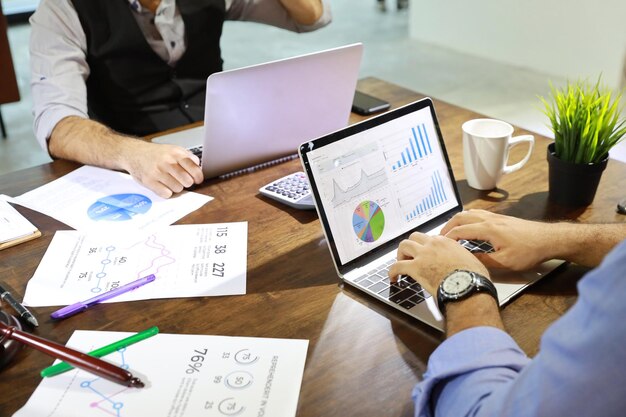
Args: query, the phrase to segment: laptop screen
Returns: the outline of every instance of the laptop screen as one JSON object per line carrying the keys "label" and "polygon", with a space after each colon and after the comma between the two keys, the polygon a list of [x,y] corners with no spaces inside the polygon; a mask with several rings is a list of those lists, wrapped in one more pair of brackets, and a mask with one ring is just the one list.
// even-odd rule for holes
{"label": "laptop screen", "polygon": [[300,152],[316,201],[317,208],[334,257],[338,265],[345,265],[399,238],[403,238],[415,230],[425,231],[428,225],[434,226],[434,220],[445,221],[442,217],[462,209],[460,201],[431,100],[424,99],[302,145]]}

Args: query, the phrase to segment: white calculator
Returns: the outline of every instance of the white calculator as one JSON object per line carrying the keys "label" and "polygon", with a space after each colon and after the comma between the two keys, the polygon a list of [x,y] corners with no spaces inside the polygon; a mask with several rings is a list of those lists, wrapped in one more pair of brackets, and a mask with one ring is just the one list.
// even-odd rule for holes
{"label": "white calculator", "polygon": [[308,180],[304,172],[296,172],[274,181],[260,188],[259,192],[264,195],[282,203],[298,209],[313,209],[315,208]]}

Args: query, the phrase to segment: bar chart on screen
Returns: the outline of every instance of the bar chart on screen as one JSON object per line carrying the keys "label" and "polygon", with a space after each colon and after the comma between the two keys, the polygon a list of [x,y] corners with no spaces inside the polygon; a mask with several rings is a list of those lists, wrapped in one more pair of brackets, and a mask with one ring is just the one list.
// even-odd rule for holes
{"label": "bar chart on screen", "polygon": [[394,181],[395,191],[399,213],[405,223],[422,222],[447,210],[454,205],[454,192],[448,176],[447,178],[445,167],[435,161],[425,160],[402,171]]}
{"label": "bar chart on screen", "polygon": [[409,221],[447,202],[448,200],[448,196],[443,186],[443,183],[439,171],[434,171],[430,178],[431,178],[431,183],[430,192],[417,203],[413,209],[413,210],[406,214],[406,221]]}
{"label": "bar chart on screen", "polygon": [[408,131],[406,142],[400,144],[401,153],[398,159],[392,166],[392,171],[397,171],[416,161],[426,158],[433,153],[433,149],[431,145],[430,138],[427,132],[425,123],[422,123],[414,127],[411,127],[410,134]]}
{"label": "bar chart on screen", "polygon": [[423,114],[415,118],[409,127],[404,126],[389,132],[388,137],[382,149],[387,166],[387,172],[393,185],[397,208],[404,224],[413,223],[417,221],[422,222],[439,214],[450,208],[452,204],[453,190],[449,178],[446,174],[447,168],[441,149],[434,123],[425,119],[430,114]]}

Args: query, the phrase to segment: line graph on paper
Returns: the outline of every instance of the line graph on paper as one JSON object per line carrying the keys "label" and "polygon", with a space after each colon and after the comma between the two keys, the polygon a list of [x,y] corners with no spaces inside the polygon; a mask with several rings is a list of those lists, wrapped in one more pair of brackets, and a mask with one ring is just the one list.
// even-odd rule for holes
{"label": "line graph on paper", "polygon": [[[132,388],[126,387],[122,388],[98,377],[80,382],[80,387],[85,390],[96,396],[95,400],[89,402],[89,408],[100,411],[101,415],[106,416],[123,417],[124,402],[118,399],[123,394]],[[123,369],[128,370],[129,366],[126,361],[125,354],[126,348],[122,348],[116,352],[120,355],[121,363],[119,366]],[[108,387],[115,387],[114,392],[110,393],[106,392]]]}
{"label": "line graph on paper", "polygon": [[[90,292],[97,293],[111,289],[120,284],[115,281],[123,274],[126,280],[130,281],[134,275],[137,279],[150,274],[157,274],[164,268],[175,263],[176,259],[172,255],[172,251],[153,234],[125,248],[107,244],[98,246],[87,247],[87,256],[95,262],[89,273],[85,268],[78,274],[79,279],[84,278],[93,283]],[[133,268],[137,271],[132,273],[128,268]],[[95,259],[98,255],[100,259]]]}
{"label": "line graph on paper", "polygon": [[57,231],[34,275],[29,281],[24,299],[28,306],[50,306],[70,304],[98,293],[102,294],[132,281],[153,274],[157,277],[155,282],[136,291],[131,291],[104,302],[122,302],[147,299],[242,294],[246,287],[247,223],[229,223],[173,226],[151,231],[129,231],[124,235],[113,229],[110,233],[85,233],[77,231]]}
{"label": "line graph on paper", "polygon": [[[151,274],[157,275],[161,269],[176,262],[176,259],[170,254],[172,253],[164,244],[159,242],[156,235],[150,235],[143,243],[145,247],[149,248],[150,251],[154,251],[154,257],[148,262],[146,267],[137,272],[136,277],[139,278]],[[142,244],[139,241],[137,245]]]}

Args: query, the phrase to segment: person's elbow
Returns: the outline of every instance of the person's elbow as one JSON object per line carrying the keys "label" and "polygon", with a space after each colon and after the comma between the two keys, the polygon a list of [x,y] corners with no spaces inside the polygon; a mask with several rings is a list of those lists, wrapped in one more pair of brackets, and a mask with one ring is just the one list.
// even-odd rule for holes
{"label": "person's elbow", "polygon": [[318,22],[324,13],[324,4],[320,1],[310,1],[298,11],[297,16],[293,16],[294,20],[300,25],[307,26],[313,25]]}

